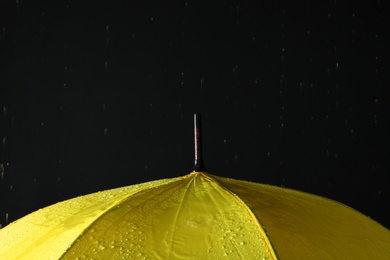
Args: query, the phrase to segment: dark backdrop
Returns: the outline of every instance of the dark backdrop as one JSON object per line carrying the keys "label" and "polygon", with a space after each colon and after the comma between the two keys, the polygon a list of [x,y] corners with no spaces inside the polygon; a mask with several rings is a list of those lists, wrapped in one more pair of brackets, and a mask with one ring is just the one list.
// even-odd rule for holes
{"label": "dark backdrop", "polygon": [[328,197],[349,205],[390,228],[389,147],[389,114],[385,107],[387,102],[385,78],[389,75],[389,10],[383,0],[348,3],[340,1],[209,1],[205,4],[199,1],[52,1],[2,0],[0,7],[0,30],[1,142],[0,219],[2,226],[37,209],[62,200],[96,191],[162,178],[184,175],[191,171],[193,161],[192,112],[201,112],[203,116],[204,158],[209,172],[218,175],[288,187]]}

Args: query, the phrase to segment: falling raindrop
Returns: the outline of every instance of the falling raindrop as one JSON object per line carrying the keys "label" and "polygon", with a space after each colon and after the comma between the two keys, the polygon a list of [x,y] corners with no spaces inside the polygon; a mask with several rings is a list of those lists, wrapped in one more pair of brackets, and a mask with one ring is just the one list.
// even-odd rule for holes
{"label": "falling raindrop", "polygon": [[0,167],[0,173],[1,183],[3,183],[5,173],[4,170],[4,166],[1,162]]}
{"label": "falling raindrop", "polygon": [[3,107],[3,117],[6,118],[7,116],[7,109],[8,111],[7,107]]}
{"label": "falling raindrop", "polygon": [[8,224],[9,220],[9,213],[6,213],[5,216],[5,223]]}
{"label": "falling raindrop", "polygon": [[200,83],[200,88],[203,89],[205,83],[205,79],[203,78],[201,78]]}
{"label": "falling raindrop", "polygon": [[107,138],[108,132],[108,128],[104,128],[104,138]]}
{"label": "falling raindrop", "polygon": [[239,158],[238,154],[235,154],[234,156],[234,160],[237,165]]}
{"label": "falling raindrop", "polygon": [[232,70],[234,76],[236,74],[238,69],[238,65],[235,65]]}

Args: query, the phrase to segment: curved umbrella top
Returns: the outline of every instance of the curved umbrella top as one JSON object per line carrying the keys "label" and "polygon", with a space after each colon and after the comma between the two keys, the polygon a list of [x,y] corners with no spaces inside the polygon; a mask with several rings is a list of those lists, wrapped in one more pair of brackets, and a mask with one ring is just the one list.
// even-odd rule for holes
{"label": "curved umbrella top", "polygon": [[204,166],[201,151],[200,115],[195,114],[195,164],[193,173],[180,177],[149,182],[95,193],[64,201],[34,212],[14,222],[0,230],[0,259],[181,259],[377,259],[390,259],[390,231],[355,210],[335,201],[303,192],[262,184],[219,177],[207,173]]}
{"label": "curved umbrella top", "polygon": [[284,259],[385,259],[390,257],[390,231],[355,210],[332,200],[302,192],[268,185],[219,177],[202,172],[195,172],[181,177],[156,181],[95,193],[58,203],[35,212],[7,226],[0,231],[0,259],[59,259],[93,258],[104,259],[140,258],[151,259]]}

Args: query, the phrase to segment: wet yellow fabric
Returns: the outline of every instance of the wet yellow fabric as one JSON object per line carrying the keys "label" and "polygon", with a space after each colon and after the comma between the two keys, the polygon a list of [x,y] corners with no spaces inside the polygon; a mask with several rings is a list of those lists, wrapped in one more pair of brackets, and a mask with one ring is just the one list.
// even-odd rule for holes
{"label": "wet yellow fabric", "polygon": [[358,212],[346,206],[331,200],[305,193],[272,186],[218,177],[204,173],[197,172],[181,177],[162,180],[100,192],[65,201],[37,211],[7,226],[0,231],[0,259],[170,259],[390,259],[390,231]]}
{"label": "wet yellow fabric", "polygon": [[357,211],[341,203],[319,196],[294,190],[250,182],[241,181],[213,176],[221,185],[231,190],[246,202],[265,228],[277,254],[280,259],[390,259],[390,231],[371,219]]}

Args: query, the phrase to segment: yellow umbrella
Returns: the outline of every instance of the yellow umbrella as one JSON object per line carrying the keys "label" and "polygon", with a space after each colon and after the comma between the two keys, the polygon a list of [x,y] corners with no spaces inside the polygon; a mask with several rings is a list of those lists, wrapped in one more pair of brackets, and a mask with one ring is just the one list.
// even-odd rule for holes
{"label": "yellow umbrella", "polygon": [[[357,211],[340,203],[318,196],[294,190],[262,184],[219,177],[197,169],[203,169],[200,147],[200,138],[196,138],[195,171],[185,176],[154,181],[95,193],[61,202],[34,212],[14,222],[0,230],[0,259],[177,259],[390,259],[390,231]],[[199,137],[198,129],[194,136]]]}

